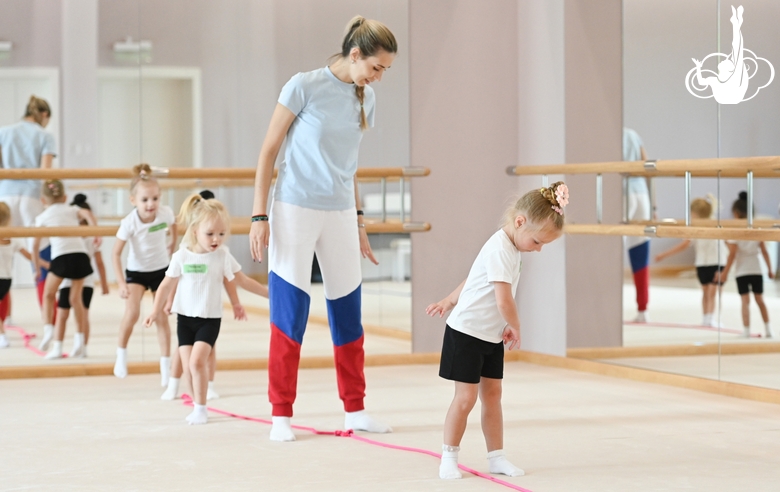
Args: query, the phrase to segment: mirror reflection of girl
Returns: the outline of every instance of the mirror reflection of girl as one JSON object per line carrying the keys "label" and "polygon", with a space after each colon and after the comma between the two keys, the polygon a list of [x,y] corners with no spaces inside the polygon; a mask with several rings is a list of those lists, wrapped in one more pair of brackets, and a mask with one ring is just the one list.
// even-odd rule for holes
{"label": "mirror reflection of girl", "polygon": [[[82,237],[50,237],[51,253],[51,261],[44,285],[43,306],[44,335],[39,348],[46,351],[54,335],[53,319],[55,310],[56,294],[64,279],[71,279],[70,296],[69,300],[74,312],[76,323],[80,332],[84,332],[85,312],[82,294],[84,279],[93,273],[86,247]],[[93,227],[97,224],[90,210],[66,204],[67,198],[63,183],[58,180],[46,180],[43,185],[42,199],[47,208],[35,219],[35,227],[71,227],[78,226],[82,220]],[[42,238],[36,237],[33,243],[32,257],[36,267],[36,271],[40,271],[40,263],[39,250]],[[61,350],[61,341],[55,343],[52,351]],[[96,248],[102,242],[97,236],[94,240]]]}
{"label": "mirror reflection of girl", "polygon": [[[695,261],[697,276],[702,288],[702,307],[703,313],[702,326],[718,326],[717,320],[714,318],[715,300],[720,283],[719,276],[726,263],[728,248],[722,240],[708,239],[685,239],[677,245],[657,255],[654,260],[658,263],[669,257],[680,253],[688,248],[693,242],[695,249]],[[710,219],[717,208],[716,198],[710,194],[706,198],[695,198],[690,205],[691,216],[696,219]]]}
{"label": "mirror reflection of girl", "polygon": [[[22,254],[26,259],[31,260],[31,254],[24,247],[24,240],[21,238],[6,238],[0,237],[0,303],[8,297],[12,283],[14,267],[13,263],[16,252]],[[4,330],[4,326],[8,313],[4,306],[0,304],[0,348],[7,348],[9,343]],[[11,219],[11,210],[6,203],[0,201],[0,228],[8,227]]]}
{"label": "mirror reflection of girl", "polygon": [[[743,337],[750,337],[750,292],[753,291],[753,296],[760,311],[764,324],[766,338],[773,338],[767,307],[763,299],[763,277],[760,265],[759,253],[767,264],[769,278],[773,279],[774,275],[770,259],[767,250],[763,241],[726,241],[730,251],[726,266],[721,274],[721,282],[725,282],[733,264],[737,285],[741,300],[741,306],[743,326]],[[738,219],[746,219],[748,207],[747,198],[747,193],[743,191],[739,194],[739,198],[733,203],[732,210],[733,216]]]}
{"label": "mirror reflection of girl", "polygon": [[[85,278],[82,293],[82,298],[85,312],[83,325],[77,328],[74,338],[72,349],[67,356],[71,358],[86,358],[90,332],[89,311],[94,291],[94,278],[96,273],[100,282],[102,294],[107,295],[109,291],[105,267],[100,249],[94,245],[94,238],[83,238],[84,243],[91,261],[92,268],[95,273]],[[58,294],[55,328],[55,339],[54,348],[44,357],[49,360],[63,357],[62,345],[71,308],[70,299],[70,293],[71,283],[70,279],[65,279],[60,286]],[[87,197],[79,192],[70,204],[90,211],[91,208],[87,201]],[[83,226],[89,225],[83,220],[79,223]]]}
{"label": "mirror reflection of girl", "polygon": [[[151,290],[154,297],[160,283],[164,278],[177,237],[174,214],[171,208],[160,204],[161,191],[158,181],[153,177],[151,167],[147,164],[139,164],[133,168],[135,176],[130,183],[130,200],[135,208],[121,221],[112,253],[114,269],[118,284],[120,297],[126,300],[124,313],[120,325],[114,375],[120,378],[127,377],[127,346],[134,327],[140,316],[140,307],[142,298],[146,290]],[[170,328],[167,317],[159,317],[156,322],[160,356],[161,385],[167,388],[170,371]],[[121,256],[125,244],[129,244],[129,253],[127,259],[127,268],[123,271]],[[171,243],[167,242],[169,230],[172,237]]]}

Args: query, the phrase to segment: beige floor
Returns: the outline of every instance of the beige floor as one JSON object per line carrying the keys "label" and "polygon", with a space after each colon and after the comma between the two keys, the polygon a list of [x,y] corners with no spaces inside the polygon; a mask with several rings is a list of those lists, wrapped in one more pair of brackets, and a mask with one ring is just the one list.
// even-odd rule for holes
{"label": "beige floor", "polygon": [[[212,415],[207,426],[189,427],[182,421],[188,410],[179,402],[160,402],[158,380],[151,374],[122,379],[103,377],[0,381],[0,432],[3,454],[0,460],[0,490],[180,490],[281,491],[497,491],[510,489],[470,476],[454,483],[438,480],[436,458],[376,447],[342,438],[314,436],[301,431],[296,443],[270,443],[266,425]],[[581,491],[777,491],[780,478],[777,406],[657,385],[641,383],[521,363],[507,363],[504,395],[505,447],[510,457],[529,474],[507,480],[532,492]],[[451,384],[436,377],[436,366],[368,367],[368,407],[374,416],[395,426],[394,435],[368,436],[385,442],[434,450],[440,447],[442,423],[452,392]],[[332,371],[301,370],[295,423],[327,429],[339,428],[343,420]],[[219,372],[216,383],[223,398],[212,402],[212,406],[257,417],[268,417],[265,372]],[[462,446],[461,463],[485,471],[484,447],[475,408]]]}

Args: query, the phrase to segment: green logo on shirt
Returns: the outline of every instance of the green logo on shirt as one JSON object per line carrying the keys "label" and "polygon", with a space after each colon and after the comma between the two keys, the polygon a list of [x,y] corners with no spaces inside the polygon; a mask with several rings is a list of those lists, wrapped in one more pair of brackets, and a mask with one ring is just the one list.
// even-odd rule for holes
{"label": "green logo on shirt", "polygon": [[164,222],[157,225],[155,225],[149,228],[149,233],[154,232],[165,229],[168,227],[167,223]]}
{"label": "green logo on shirt", "polygon": [[207,272],[207,264],[184,264],[183,269],[184,273],[190,273],[203,274]]}

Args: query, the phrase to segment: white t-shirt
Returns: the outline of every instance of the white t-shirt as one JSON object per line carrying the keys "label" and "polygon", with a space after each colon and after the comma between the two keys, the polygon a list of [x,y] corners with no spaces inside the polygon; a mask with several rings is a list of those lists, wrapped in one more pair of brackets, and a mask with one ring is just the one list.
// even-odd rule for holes
{"label": "white t-shirt", "polygon": [[492,343],[503,342],[502,333],[507,324],[498,310],[495,292],[494,282],[510,283],[513,297],[516,293],[522,267],[521,254],[504,231],[500,229],[485,243],[472,266],[457,303],[446,322],[451,328],[479,339]]}
{"label": "white t-shirt", "polygon": [[728,248],[723,240],[709,239],[694,239],[695,255],[695,266],[725,266],[728,255]]}
{"label": "white t-shirt", "polygon": [[759,242],[753,241],[728,241],[728,244],[737,244],[737,250],[734,265],[734,278],[751,275],[762,275],[759,259]]}
{"label": "white t-shirt", "polygon": [[[35,227],[75,227],[79,225],[80,220],[78,214],[81,209],[79,207],[62,203],[55,203],[50,205],[40,214],[35,218]],[[51,260],[66,254],[77,253],[87,253],[82,237],[50,237],[51,251]]]}
{"label": "white t-shirt", "polygon": [[172,312],[190,317],[207,318],[222,318],[222,298],[223,278],[232,281],[235,273],[242,268],[229,252],[222,248],[213,252],[198,254],[183,247],[174,253],[165,276],[179,279],[173,302]]}
{"label": "white t-shirt", "polygon": [[0,279],[11,279],[13,276],[13,263],[15,254],[24,248],[25,244],[23,238],[9,238],[9,244],[4,244],[0,243]]}
{"label": "white t-shirt", "polygon": [[121,221],[116,237],[121,240],[129,243],[129,249],[127,264],[127,270],[139,272],[154,272],[165,268],[169,265],[167,231],[175,224],[175,217],[171,208],[163,205],[157,211],[155,219],[148,223],[143,223],[139,217],[135,209]]}
{"label": "white t-shirt", "polygon": [[[358,152],[363,133],[360,127],[360,105],[355,92],[355,84],[340,81],[327,66],[313,71],[295,74],[283,88],[277,101],[297,116],[288,130],[284,158],[280,165],[274,192],[274,199],[302,207],[321,210],[346,210],[355,206],[354,176],[358,166]],[[363,107],[369,127],[374,125],[375,94],[370,86],[365,86]]]}
{"label": "white t-shirt", "polygon": [[[94,288],[94,284],[95,280],[99,275],[94,256],[97,251],[100,251],[94,246],[94,237],[83,238],[90,261],[93,272],[94,273],[84,278],[83,288]],[[60,286],[60,289],[72,287],[72,279],[64,278]]]}

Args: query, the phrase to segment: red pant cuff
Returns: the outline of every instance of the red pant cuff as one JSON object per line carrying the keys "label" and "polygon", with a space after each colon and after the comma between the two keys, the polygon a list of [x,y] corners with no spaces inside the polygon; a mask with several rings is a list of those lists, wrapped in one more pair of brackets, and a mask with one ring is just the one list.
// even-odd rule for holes
{"label": "red pant cuff", "polygon": [[354,412],[364,410],[364,402],[362,398],[358,399],[350,400],[344,400],[344,407],[346,412]]}
{"label": "red pant cuff", "polygon": [[293,417],[293,408],[292,404],[272,404],[272,416],[285,417]]}

